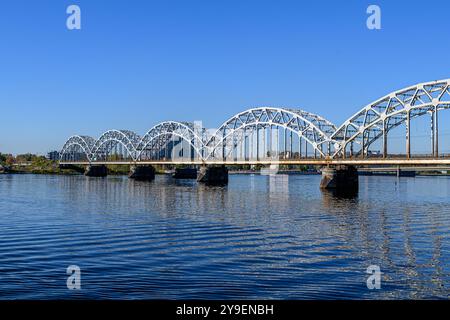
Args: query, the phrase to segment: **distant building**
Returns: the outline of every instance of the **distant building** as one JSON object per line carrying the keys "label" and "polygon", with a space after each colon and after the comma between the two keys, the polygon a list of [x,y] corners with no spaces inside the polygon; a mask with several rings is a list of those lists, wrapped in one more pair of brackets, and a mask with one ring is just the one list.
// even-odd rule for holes
{"label": "distant building", "polygon": [[60,159],[60,153],[57,151],[52,151],[47,154],[47,159],[54,161],[56,161]]}

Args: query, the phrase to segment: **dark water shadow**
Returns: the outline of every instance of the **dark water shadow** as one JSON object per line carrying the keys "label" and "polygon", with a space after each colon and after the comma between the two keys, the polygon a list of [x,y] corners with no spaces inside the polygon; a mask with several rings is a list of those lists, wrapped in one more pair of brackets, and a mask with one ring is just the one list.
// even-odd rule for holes
{"label": "dark water shadow", "polygon": [[326,189],[321,189],[323,204],[325,208],[331,208],[336,206],[336,204],[349,203],[353,204],[357,202],[359,194],[358,190],[346,190]]}

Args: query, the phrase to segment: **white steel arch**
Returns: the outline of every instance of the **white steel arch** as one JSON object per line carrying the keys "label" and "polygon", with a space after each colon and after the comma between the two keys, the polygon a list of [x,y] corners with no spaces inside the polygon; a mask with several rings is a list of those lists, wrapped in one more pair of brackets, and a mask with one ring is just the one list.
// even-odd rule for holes
{"label": "white steel arch", "polygon": [[138,150],[137,159],[140,159],[143,154],[148,150],[158,149],[161,150],[168,142],[171,137],[175,136],[180,138],[187,142],[192,147],[199,158],[203,160],[204,140],[204,134],[205,130],[202,128],[196,128],[195,123],[187,122],[165,121],[156,125],[147,132],[138,143],[136,149]]}
{"label": "white steel arch", "polygon": [[75,135],[70,137],[65,143],[61,150],[60,155],[60,160],[62,160],[68,153],[77,152],[81,149],[84,154],[89,161],[91,161],[92,154],[92,150],[95,144],[95,139],[89,136]]}
{"label": "white steel arch", "polygon": [[[243,130],[257,131],[261,128],[271,127],[274,126],[288,130],[296,134],[299,138],[303,139],[313,147],[321,156],[326,157],[330,152],[334,144],[330,136],[336,131],[336,126],[329,121],[317,115],[302,110],[276,107],[260,107],[246,110],[235,115],[223,123],[219,129],[211,136],[205,144],[205,148],[207,151],[206,159],[217,158],[218,150],[226,148],[229,144],[236,145],[236,133],[238,136],[237,140],[241,141],[246,134],[241,134]],[[226,153],[222,152],[222,157],[226,157]]]}
{"label": "white steel arch", "polygon": [[360,147],[359,154],[364,157],[368,152],[368,149],[371,144],[381,137],[383,140],[383,156],[387,157],[388,132],[394,128],[402,124],[406,124],[406,154],[409,159],[411,154],[410,149],[410,123],[411,119],[427,114],[430,114],[431,128],[432,152],[434,156],[438,156],[438,111],[450,108],[450,79],[442,80],[418,84],[389,94],[382,98],[366,106],[346,121],[336,131],[331,137],[338,144],[332,157],[346,157],[348,144],[351,146],[350,154],[353,154],[353,146],[355,142]]}
{"label": "white steel arch", "polygon": [[101,158],[107,157],[109,153],[117,144],[121,144],[126,150],[132,159],[135,161],[137,160],[137,151],[136,147],[140,140],[141,140],[140,136],[133,132],[128,130],[108,130],[107,132],[103,133],[99,139],[95,143],[92,149],[92,160],[97,160]]}

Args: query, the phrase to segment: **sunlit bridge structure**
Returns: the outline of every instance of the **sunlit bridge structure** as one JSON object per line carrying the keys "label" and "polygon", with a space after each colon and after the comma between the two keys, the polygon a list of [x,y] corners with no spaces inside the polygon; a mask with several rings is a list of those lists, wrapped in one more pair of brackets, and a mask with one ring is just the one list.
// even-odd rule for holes
{"label": "sunlit bridge structure", "polygon": [[[355,166],[388,165],[404,166],[419,165],[450,165],[450,159],[439,153],[439,113],[450,106],[450,79],[419,84],[393,92],[369,104],[350,117],[342,125],[337,126],[322,116],[306,111],[302,108],[282,107],[260,107],[248,109],[233,116],[227,120],[216,129],[206,129],[199,123],[179,121],[166,121],[155,125],[146,133],[141,135],[129,130],[108,130],[97,139],[84,135],[76,135],[69,138],[64,145],[60,153],[60,164],[65,165],[77,164],[92,165],[123,164],[135,165],[170,164],[181,164],[194,166],[205,165],[310,165],[331,166],[342,165]],[[411,136],[411,122],[420,117],[428,117],[430,131],[429,153],[417,155],[411,152],[411,146],[414,142]],[[392,130],[404,125],[405,154],[388,154],[388,147]]]}
{"label": "sunlit bridge structure", "polygon": [[317,115],[298,109],[266,107],[249,109],[234,116],[221,125],[208,140],[204,146],[207,156],[205,160],[234,161],[243,160],[277,159],[295,159],[309,156],[308,149],[308,144],[314,158],[327,156],[333,147],[330,137],[336,130],[336,126],[327,120]]}
{"label": "sunlit bridge structure", "polygon": [[226,121],[217,130],[208,130],[196,123],[169,121],[159,123],[142,136],[128,130],[110,130],[101,135],[99,139],[86,136],[73,136],[67,140],[61,151],[61,163],[87,162],[92,163],[156,163],[160,164],[178,162],[189,164],[238,162],[255,161],[271,162],[276,160],[315,159],[325,159],[334,149],[334,142],[330,137],[336,130],[336,126],[329,121],[317,115],[298,109],[267,107],[248,109],[236,115]]}
{"label": "sunlit bridge structure", "polygon": [[411,120],[423,116],[428,116],[430,120],[430,145],[431,155],[435,157],[439,157],[439,147],[438,136],[439,138],[438,117],[439,111],[450,108],[450,97],[449,80],[447,80],[420,84],[401,90],[392,93],[368,105],[351,117],[330,136],[340,146],[330,155],[334,158],[338,156],[346,157],[347,155],[352,156],[358,154],[363,158],[367,157],[371,145],[381,138],[383,144],[382,153],[385,159],[388,155],[387,149],[389,138],[389,132],[393,129],[403,124],[406,128],[405,138],[406,142],[406,158],[411,158]]}

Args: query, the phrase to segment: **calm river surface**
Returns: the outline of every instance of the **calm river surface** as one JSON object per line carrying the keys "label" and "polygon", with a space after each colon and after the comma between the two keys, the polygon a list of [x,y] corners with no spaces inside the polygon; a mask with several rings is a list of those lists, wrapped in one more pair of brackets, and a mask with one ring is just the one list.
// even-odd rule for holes
{"label": "calm river surface", "polygon": [[[271,176],[230,175],[230,184],[225,187],[207,187],[192,181],[176,181],[167,176],[157,176],[154,182],[146,183],[131,181],[124,177],[90,178],[77,176],[0,175],[0,299],[255,299],[360,299],[449,298],[450,289],[450,179],[445,177],[398,178],[394,177],[360,177],[360,191],[357,197],[344,199],[319,191],[320,176],[285,175]],[[81,267],[81,291],[68,290],[66,269],[70,264]],[[367,290],[368,265],[379,265],[382,273],[381,290]]]}

